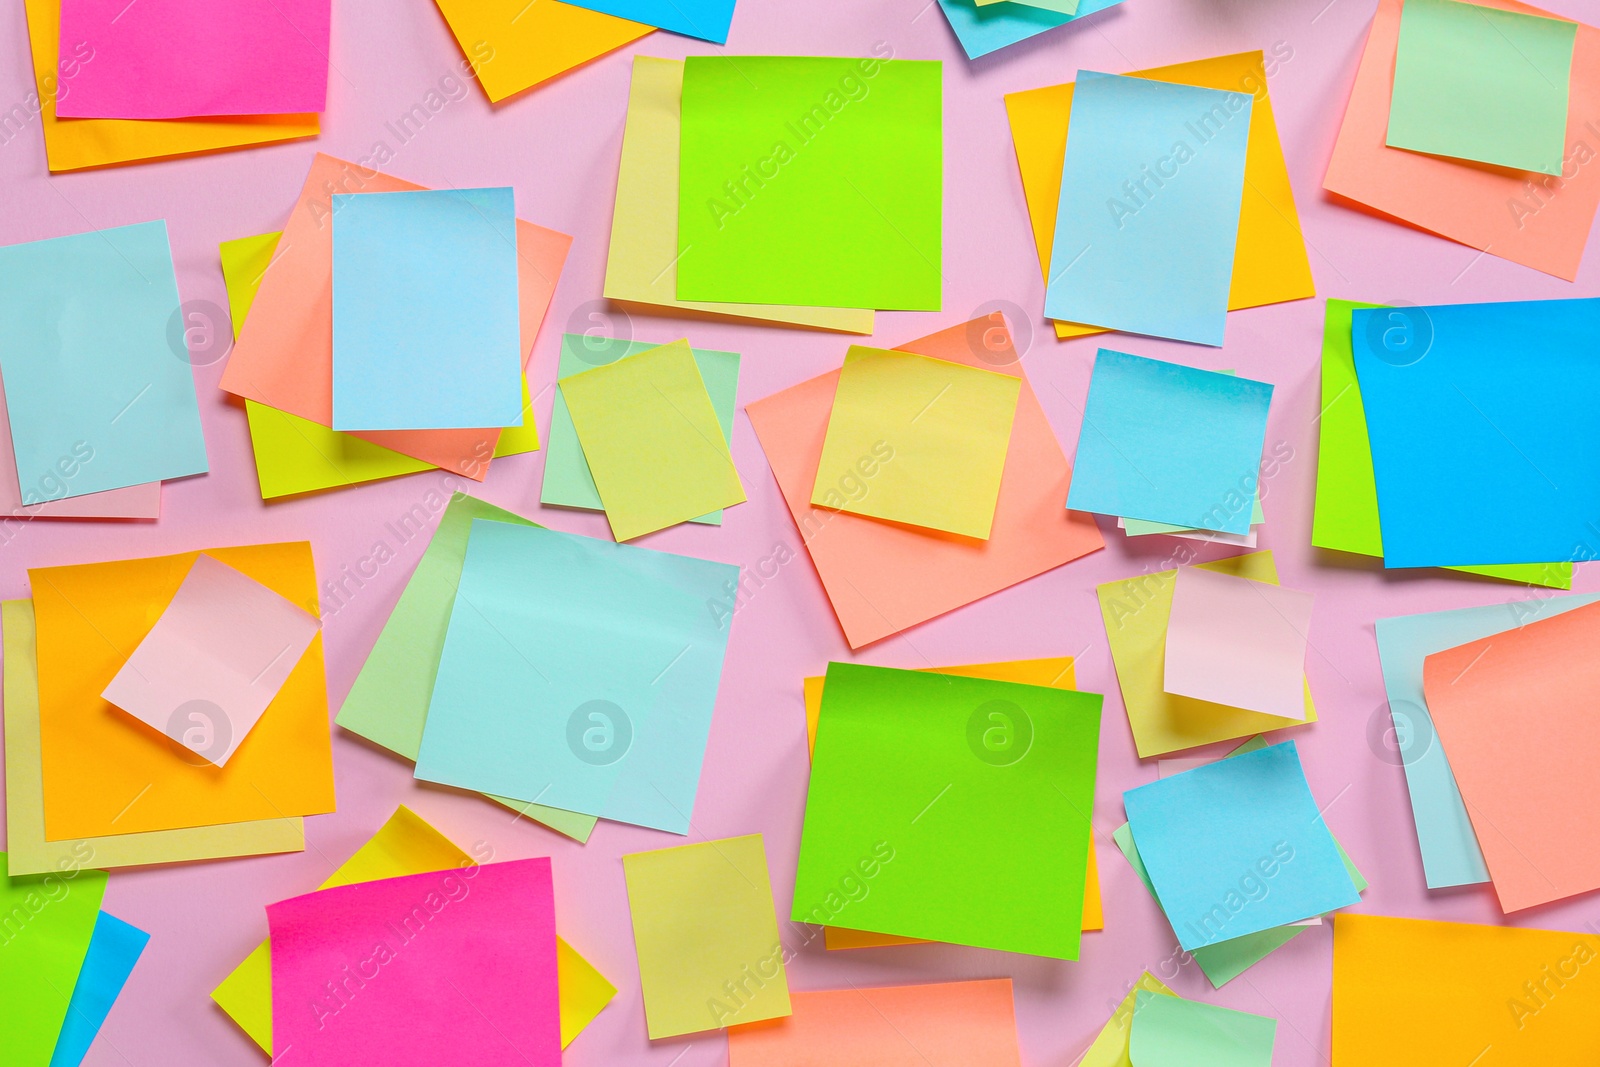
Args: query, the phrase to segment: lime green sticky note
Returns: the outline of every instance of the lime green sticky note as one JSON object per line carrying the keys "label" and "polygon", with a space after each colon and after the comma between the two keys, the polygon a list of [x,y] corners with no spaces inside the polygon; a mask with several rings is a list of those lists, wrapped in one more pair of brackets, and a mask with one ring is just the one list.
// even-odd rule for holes
{"label": "lime green sticky note", "polygon": [[11,878],[5,869],[6,853],[0,852],[0,989],[0,1025],[7,1067],[48,1067],[98,918],[106,877],[103,872],[72,868],[44,876]]}
{"label": "lime green sticky note", "polygon": [[[1364,406],[1356,373],[1351,336],[1353,311],[1359,308],[1377,308],[1385,306],[1329,298],[1326,304],[1321,367],[1322,396],[1312,541],[1314,547],[1381,558],[1383,551],[1377,495]],[[1562,589],[1571,589],[1572,565],[1569,561],[1540,564],[1512,564],[1446,568],[1517,582]]]}
{"label": "lime green sticky note", "polygon": [[[810,502],[816,506],[987,540],[993,522],[1021,384],[1021,378],[906,352],[851,345],[839,376]],[[856,484],[863,488],[859,495],[845,490]]]}
{"label": "lime green sticky note", "polygon": [[904,310],[940,310],[942,207],[941,64],[930,61],[774,56],[689,56],[684,65],[680,164],[677,299]]}
{"label": "lime green sticky note", "polygon": [[830,663],[818,723],[791,914],[792,920],[1063,959],[1077,959],[1096,773],[1101,695],[1038,686],[852,664]]}
{"label": "lime green sticky note", "polygon": [[622,542],[746,500],[716,411],[687,340],[679,340],[564,378],[558,383],[616,541]]}
{"label": "lime green sticky note", "polygon": [[1138,1067],[1271,1067],[1277,1021],[1272,1018],[1138,989],[1132,1021],[1129,1047],[1130,1061]]}
{"label": "lime green sticky note", "polygon": [[[537,525],[529,520],[459,492],[448,501],[434,534],[336,716],[336,724],[415,763],[464,561],[472,519],[479,518],[527,526]],[[582,843],[594,829],[596,817],[487,794],[499,803]],[[419,536],[423,532],[402,517],[396,536]],[[430,508],[432,490],[422,505]]]}
{"label": "lime green sticky note", "polygon": [[1401,17],[1386,143],[1393,147],[1559,176],[1566,149],[1570,74],[1577,27],[1575,22],[1449,0],[1406,0]]}

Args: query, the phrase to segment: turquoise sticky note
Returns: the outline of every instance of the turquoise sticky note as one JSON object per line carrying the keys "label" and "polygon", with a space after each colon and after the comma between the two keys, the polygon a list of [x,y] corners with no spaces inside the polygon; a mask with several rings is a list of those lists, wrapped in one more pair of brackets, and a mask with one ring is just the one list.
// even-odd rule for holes
{"label": "turquoise sticky note", "polygon": [[1249,533],[1273,385],[1101,348],[1092,373],[1067,502],[1068,509],[1237,534]]}
{"label": "turquoise sticky note", "polygon": [[1248,94],[1081,70],[1073,97],[1045,306],[1047,318],[1218,346],[1223,342],[1242,196],[1252,97]]}
{"label": "turquoise sticky note", "polygon": [[415,774],[419,778],[677,833],[687,833],[726,648],[728,612],[740,571],[735,566],[531,527],[475,519],[429,708]]}
{"label": "turquoise sticky note", "polygon": [[572,0],[576,6],[718,44],[726,43],[735,7],[735,0]]}
{"label": "turquoise sticky note", "polygon": [[1018,3],[1004,2],[979,6],[972,0],[939,0],[940,7],[968,59],[975,59],[1119,4],[1123,0],[1080,0],[1076,14],[1067,15]]}
{"label": "turquoise sticky note", "polygon": [[156,221],[0,248],[0,366],[24,504],[31,504],[207,472],[208,463],[186,343],[188,324],[180,305],[165,222]]}
{"label": "turquoise sticky note", "polygon": [[338,194],[333,197],[333,429],[344,431],[488,428],[522,424],[522,392],[517,251],[513,191],[503,188]]}
{"label": "turquoise sticky note", "polygon": [[[605,510],[584,454],[562,391],[558,388],[554,394],[540,502],[545,505],[601,511]],[[731,441],[741,356],[737,353],[696,349],[691,350],[726,441]],[[558,368],[558,380],[658,347],[655,343],[564,333]],[[711,525],[721,525],[722,510],[689,521]]]}
{"label": "turquoise sticky note", "polygon": [[1188,951],[1326,913],[1359,901],[1359,893],[1320,814],[1304,776],[1293,740],[1190,770],[1126,792],[1124,802],[1132,834],[1158,898],[1183,948]]}
{"label": "turquoise sticky note", "polygon": [[101,910],[98,915],[84,961],[71,995],[66,1016],[50,1062],[50,1067],[79,1067],[149,940],[147,933]]}
{"label": "turquoise sticky note", "polygon": [[1277,1020],[1187,999],[1160,995],[1142,989],[1137,991],[1129,1038],[1129,1061],[1139,1067],[1271,1067]]}

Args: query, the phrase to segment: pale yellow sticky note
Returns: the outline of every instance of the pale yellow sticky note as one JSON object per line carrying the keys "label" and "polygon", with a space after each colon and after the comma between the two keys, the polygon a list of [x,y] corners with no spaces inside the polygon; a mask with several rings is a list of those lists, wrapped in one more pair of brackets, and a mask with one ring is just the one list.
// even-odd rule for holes
{"label": "pale yellow sticky note", "polygon": [[489,100],[496,103],[604,55],[655,31],[653,27],[554,0],[435,0],[465,56],[463,67],[476,74]]}
{"label": "pale yellow sticky note", "polygon": [[634,61],[603,295],[611,300],[852,333],[872,334],[875,316],[872,310],[680,301],[677,297],[680,114],[684,61],[638,56]]}
{"label": "pale yellow sticky note", "polygon": [[1144,971],[1078,1062],[1076,1067],[1134,1067],[1129,1055],[1129,1049],[1134,1009],[1138,992],[1145,991],[1161,995],[1177,997],[1175,993],[1151,974]]}

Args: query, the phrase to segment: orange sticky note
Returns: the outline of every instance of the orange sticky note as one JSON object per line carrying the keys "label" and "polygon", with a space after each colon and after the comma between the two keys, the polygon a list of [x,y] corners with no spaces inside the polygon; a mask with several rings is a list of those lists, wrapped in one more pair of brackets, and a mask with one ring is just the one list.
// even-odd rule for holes
{"label": "orange sticky note", "polygon": [[[1566,149],[1561,176],[1532,175],[1387,147],[1386,140],[1403,0],[1380,0],[1324,181],[1326,190],[1446,238],[1573,282],[1600,200],[1600,176],[1589,163],[1600,150],[1600,30],[1579,23],[1571,65]],[[1561,17],[1511,0],[1473,0],[1481,6],[1553,18]]]}
{"label": "orange sticky note", "polygon": [[654,32],[654,27],[553,0],[435,0],[490,101],[497,103]]}
{"label": "orange sticky note", "polygon": [[1600,662],[1593,653],[1600,641],[1600,603],[1532,623],[1425,657],[1423,676],[1427,706],[1461,793],[1503,911],[1511,912],[1600,888],[1600,853],[1591,844],[1600,837],[1600,716]]}
{"label": "orange sticky note", "polygon": [[[36,616],[45,826],[47,840],[114,835],[326,813],[334,810],[334,786],[322,638],[319,632],[257,724],[223,768],[215,766],[116,708],[100,695],[165,611],[200,552],[170,556],[29,570]],[[308,542],[207,549],[206,553],[315,615],[317,611],[316,575]]]}
{"label": "orange sticky note", "polygon": [[[990,538],[983,541],[893,525],[869,518],[810,506],[839,371],[828,372],[746,406],[746,411],[851,648],[858,648],[962,606],[1103,547],[1103,541],[1091,517],[1064,510],[1071,471],[1043,411],[1023,372],[1004,322],[997,315],[960,325],[904,345],[899,349],[1023,378]],[[839,486],[846,495],[871,491],[871,476],[863,472],[860,480]]]}
{"label": "orange sticky note", "polygon": [[[238,336],[219,384],[226,391],[329,427],[332,422],[332,198],[334,194],[389,192],[425,188],[318,152]],[[351,433],[357,438],[479,481],[484,479],[499,438],[500,428],[384,431]],[[521,341],[525,366],[571,244],[570,236],[517,220],[517,240]]]}

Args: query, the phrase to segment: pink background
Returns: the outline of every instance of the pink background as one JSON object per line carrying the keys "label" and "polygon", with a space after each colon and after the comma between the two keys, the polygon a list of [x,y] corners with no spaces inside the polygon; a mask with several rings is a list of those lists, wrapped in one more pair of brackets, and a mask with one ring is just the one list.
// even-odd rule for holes
{"label": "pink background", "polygon": [[[959,322],[997,299],[1025,307],[1026,369],[1064,445],[1072,448],[1097,338],[1057,344],[1038,319],[1043,293],[1002,105],[1002,93],[1071,80],[1078,69],[1131,70],[1282,43],[1294,51],[1270,83],[1321,296],[1412,303],[1571,297],[1596,293],[1592,252],[1576,286],[1326,201],[1319,186],[1373,5],[1367,0],[1138,0],[974,63],[965,61],[937,8],[924,0],[798,4],[742,0],[729,52],[866,55],[881,40],[899,57],[946,61],[946,235],[944,312],[881,315],[875,342],[889,347]],[[1158,566],[1174,546],[1164,537],[1128,542],[1105,520],[1108,549],[850,656],[811,566],[802,552],[737,613],[690,840],[764,831],[780,913],[786,912],[803,807],[806,757],[800,679],[835,658],[902,667],[1077,653],[1081,688],[1107,693],[1096,822],[1108,930],[1088,937],[1076,964],[937,945],[828,954],[800,928],[782,924],[795,989],[1012,976],[1026,1064],[1064,1067],[1077,1057],[1141,968],[1171,975],[1174,937],[1110,840],[1124,789],[1156,778],[1133,754],[1092,587]],[[709,53],[712,46],[660,33],[493,111],[473,83],[404,146],[384,126],[458,70],[459,52],[429,0],[343,0],[335,5],[328,115],[318,141],[48,178],[36,127],[0,146],[0,242],[11,243],[166,217],[184,299],[224,303],[217,243],[280,227],[316,149],[357,159],[382,138],[396,152],[392,174],[429,185],[515,185],[520,215],[577,237],[530,370],[543,425],[561,332],[606,324],[600,288],[632,54]],[[91,1064],[260,1066],[264,1058],[208,999],[208,992],[266,933],[264,905],[314,888],[403,801],[465,846],[486,841],[498,859],[553,855],[560,931],[620,987],[620,995],[568,1052],[568,1064],[720,1065],[727,1059],[723,1035],[647,1042],[619,855],[679,843],[675,836],[603,822],[583,848],[479,800],[413,783],[407,765],[347,736],[335,737],[339,813],[309,820],[304,854],[112,874],[106,908],[152,933],[151,944],[88,1059]],[[1471,921],[1501,921],[1488,889],[1426,892],[1400,766],[1368,745],[1387,723],[1372,624],[1374,617],[1516,600],[1533,594],[1521,587],[1460,576],[1383,574],[1380,566],[1309,550],[1322,304],[1318,299],[1231,314],[1223,350],[1117,336],[1110,343],[1129,351],[1247,375],[1277,384],[1267,442],[1289,444],[1294,456],[1266,486],[1263,546],[1275,549],[1284,584],[1317,593],[1307,668],[1323,721],[1293,731],[1330,825],[1372,882],[1361,911]],[[195,371],[213,473],[168,487],[159,524],[30,523],[0,548],[0,595],[25,595],[27,567],[141,556],[226,544],[310,538],[324,581],[355,569],[384,541],[398,556],[325,617],[330,697],[341,700],[422,549],[386,527],[445,480],[431,473],[265,507],[258,498],[243,414],[217,391],[218,362]],[[1330,928],[1302,935],[1217,994],[1191,964],[1171,982],[1181,994],[1279,1018],[1276,1065],[1325,1064],[1329,1046]],[[836,335],[634,316],[634,336],[743,352],[742,402],[839,365],[848,341]],[[732,444],[750,499],[716,528],[688,525],[644,539],[649,546],[750,565],[798,539],[742,410]],[[497,459],[481,496],[557,528],[605,537],[603,518],[538,507],[541,455]],[[20,3],[0,15],[0,111],[33,91]],[[1515,922],[1571,930],[1600,919],[1593,896],[1520,915]],[[1577,18],[1577,0],[1551,0],[1555,11]],[[1230,553],[1201,545],[1202,560]]]}

